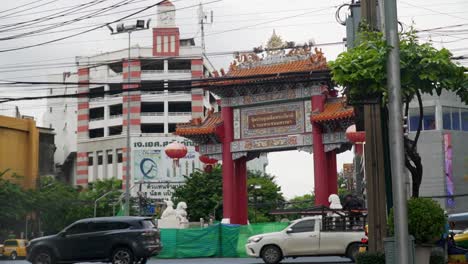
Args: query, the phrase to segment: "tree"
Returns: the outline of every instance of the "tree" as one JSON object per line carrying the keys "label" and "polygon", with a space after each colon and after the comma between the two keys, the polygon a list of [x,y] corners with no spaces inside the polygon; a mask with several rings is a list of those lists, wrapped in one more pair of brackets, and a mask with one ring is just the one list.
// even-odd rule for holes
{"label": "tree", "polygon": [[[219,221],[222,217],[222,170],[220,165],[213,166],[212,172],[205,172],[198,170],[194,172],[189,176],[185,176],[186,179],[185,184],[175,189],[173,195],[173,200],[174,204],[183,201],[188,203],[188,210],[189,219],[193,220],[197,220],[201,218],[206,218],[212,215]],[[248,171],[248,186],[260,185],[261,189],[255,189],[251,187],[248,190],[249,196],[253,198],[254,196],[261,197],[262,201],[258,201],[257,208],[257,222],[274,220],[274,217],[268,215],[269,211],[276,208],[277,205],[284,202],[280,187],[274,183],[274,177],[270,175],[264,175],[257,172]],[[255,211],[254,205],[250,202],[249,209],[249,218],[252,223],[254,221]]]}
{"label": "tree", "polygon": [[[430,43],[420,43],[413,28],[400,35],[400,55],[402,100],[406,104],[405,111],[407,116],[409,102],[416,97],[419,105],[419,118],[418,127],[414,141],[405,135],[405,163],[412,176],[413,182],[413,197],[419,197],[419,189],[422,179],[423,171],[420,157],[417,151],[417,144],[422,127],[423,109],[421,97],[423,93],[431,94],[436,93],[440,95],[443,90],[454,92],[466,103],[468,103],[468,80],[464,72],[464,68],[451,61],[452,54],[446,49],[437,50]],[[335,61],[329,64],[332,74],[332,79],[339,85],[345,87],[345,93],[349,101],[355,104],[373,98],[380,98],[383,106],[386,102],[388,94],[386,68],[387,56],[390,49],[380,32],[364,31],[360,35],[360,44],[353,48],[340,54]]]}
{"label": "tree", "polygon": [[[257,171],[253,172],[248,170],[248,178],[247,182],[248,188],[248,195],[251,201],[249,204],[249,220],[251,223],[256,222],[266,222],[275,220],[275,216],[269,214],[269,212],[275,209],[284,204],[285,200],[281,192],[281,187],[275,183],[275,176],[268,174],[263,174]],[[256,198],[257,202],[254,202]],[[258,186],[259,188],[254,187]]]}
{"label": "tree", "polygon": [[29,195],[30,191],[24,191],[21,186],[15,183],[15,179],[21,177],[13,173],[10,179],[6,179],[5,176],[9,169],[6,170],[0,173],[0,220],[0,238],[6,238],[7,234],[11,231],[17,230],[24,221],[29,211],[29,206],[31,203]]}
{"label": "tree", "polygon": [[220,165],[216,165],[210,172],[205,172],[198,170],[194,171],[190,176],[185,176],[185,184],[175,189],[172,198],[175,204],[182,201],[187,202],[188,206],[187,212],[190,220],[197,220],[201,218],[207,219],[211,214],[218,220],[220,220],[222,216],[222,173]]}

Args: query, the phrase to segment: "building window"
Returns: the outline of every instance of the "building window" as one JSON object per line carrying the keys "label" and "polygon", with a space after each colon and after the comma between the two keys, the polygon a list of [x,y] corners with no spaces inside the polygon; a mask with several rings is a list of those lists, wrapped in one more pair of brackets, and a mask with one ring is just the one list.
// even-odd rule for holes
{"label": "building window", "polygon": [[118,104],[114,105],[110,105],[109,108],[109,113],[110,117],[121,116],[123,112],[122,104]]}
{"label": "building window", "polygon": [[156,52],[160,53],[162,50],[162,36],[157,36],[156,39]]}
{"label": "building window", "polygon": [[104,107],[99,107],[97,108],[93,108],[89,109],[89,120],[103,120],[104,118]]}
{"label": "building window", "polygon": [[164,113],[164,102],[142,102],[141,105],[141,114],[144,115],[159,115],[156,113],[161,113],[162,116]]}
{"label": "building window", "polygon": [[141,133],[164,133],[164,124],[141,124]]}
{"label": "building window", "polygon": [[117,161],[118,163],[122,163],[123,161],[123,157],[122,150],[119,150],[117,154]]}
{"label": "building window", "polygon": [[461,126],[463,131],[468,131],[468,109],[466,108],[461,108]]}
{"label": "building window", "polygon": [[49,112],[52,113],[53,112],[53,108],[51,107],[49,107]]}
{"label": "building window", "polygon": [[54,94],[53,93],[53,88],[50,88],[50,95]]}
{"label": "building window", "polygon": [[117,135],[121,135],[122,133],[122,126],[120,125],[118,126],[112,126],[108,128],[109,130],[109,136]]}
{"label": "building window", "polygon": [[172,113],[190,113],[192,110],[192,102],[188,101],[189,102],[169,102],[168,105],[169,114]]}
{"label": "building window", "polygon": [[191,70],[191,60],[181,59],[170,59],[172,60],[168,60],[168,69],[169,71],[174,70],[187,70],[187,71]]}
{"label": "building window", "polygon": [[163,52],[168,52],[169,50],[168,51],[169,47],[169,36],[163,36]]}
{"label": "building window", "polygon": [[92,153],[88,153],[88,166],[93,166],[93,158]]}
{"label": "building window", "polygon": [[101,151],[97,152],[97,155],[98,165],[102,165],[103,163],[103,153],[104,152]]}
{"label": "building window", "polygon": [[459,108],[449,107],[445,107],[445,106],[442,108],[443,112],[443,129],[448,130],[460,130],[460,110]]}
{"label": "building window", "polygon": [[89,96],[90,100],[93,99],[99,98],[103,98],[104,97],[104,93],[105,91],[103,85],[102,87],[92,88],[89,89]]}
{"label": "building window", "polygon": [[96,129],[90,129],[89,132],[89,138],[95,138],[104,137],[104,128],[98,128]]}
{"label": "building window", "polygon": [[50,122],[49,127],[51,130],[52,128],[52,124]]}
{"label": "building window", "polygon": [[111,150],[107,150],[107,162],[108,164],[112,164],[113,162],[113,151]]}
{"label": "building window", "polygon": [[[423,119],[422,130],[434,130],[436,129],[435,116],[435,106],[432,106],[428,107],[423,107]],[[419,108],[414,108],[409,110],[409,127],[410,131],[417,131],[418,127],[419,117]]]}
{"label": "building window", "polygon": [[173,123],[169,123],[168,126],[168,132],[171,133],[175,132],[176,130],[176,128],[177,124]]}
{"label": "building window", "polygon": [[175,52],[176,41],[175,36],[176,35],[171,35],[170,38],[170,52]]}

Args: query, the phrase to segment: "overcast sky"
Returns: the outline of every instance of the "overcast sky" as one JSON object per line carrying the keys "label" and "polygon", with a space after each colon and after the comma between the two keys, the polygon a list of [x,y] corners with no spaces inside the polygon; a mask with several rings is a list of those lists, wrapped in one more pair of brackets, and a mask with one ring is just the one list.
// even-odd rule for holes
{"label": "overcast sky", "polygon": [[[272,33],[273,29],[284,39],[302,43],[312,39],[318,44],[341,41],[345,35],[345,28],[335,21],[335,12],[338,6],[349,1],[337,0],[229,0],[215,1],[203,0],[205,11],[214,10],[214,24],[206,26],[206,41],[207,53],[222,52],[251,49],[265,43]],[[0,10],[0,39],[42,28],[46,24],[53,24],[54,29],[31,36],[7,40],[0,40],[0,50],[30,45],[77,33],[88,29],[95,25],[113,21],[154,3],[159,0],[129,0],[129,4],[88,19],[72,23],[66,26],[57,27],[57,23],[83,16],[94,10],[125,2],[121,0],[19,0],[15,1],[3,1]],[[44,81],[47,74],[73,71],[74,56],[86,56],[128,47],[126,35],[111,36],[108,28],[102,28],[95,31],[55,43],[18,51],[0,52],[0,80],[31,80]],[[461,25],[420,34],[422,41],[432,40],[437,47],[447,47],[456,55],[468,55],[468,0],[449,0],[445,1],[427,0],[406,0],[398,2],[399,19],[406,27],[413,23],[417,29],[427,29],[455,25]],[[290,151],[270,154],[268,172],[277,176],[277,181],[282,187],[284,193],[288,198],[313,191],[313,156],[305,152]],[[173,0],[178,9],[176,21],[180,28],[182,38],[193,37],[200,43],[200,31],[197,22],[197,6],[200,1],[186,0]],[[10,113],[17,104],[23,114],[35,116],[40,126],[45,101],[35,101],[26,103],[0,104],[0,113]],[[43,95],[45,87],[37,87],[36,90],[0,87],[0,97]],[[99,3],[91,7],[77,11],[71,16],[44,21],[36,20],[46,16],[65,11],[72,6],[83,8],[86,3]],[[132,45],[151,46],[151,30],[133,33]],[[228,68],[232,55],[209,56],[216,68]],[[344,45],[322,46],[328,60],[332,60],[345,49]],[[136,16],[156,22],[156,9],[151,9]],[[338,167],[340,171],[343,163],[352,161],[352,154],[348,152],[338,156]],[[25,23],[10,27],[5,26],[33,19],[37,22]],[[8,11],[20,5],[25,6]],[[53,34],[49,31],[62,31]]]}

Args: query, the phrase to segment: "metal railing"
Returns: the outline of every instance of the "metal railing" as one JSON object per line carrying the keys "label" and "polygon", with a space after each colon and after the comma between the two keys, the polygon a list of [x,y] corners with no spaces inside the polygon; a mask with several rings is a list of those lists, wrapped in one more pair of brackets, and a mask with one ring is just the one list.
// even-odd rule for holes
{"label": "metal railing", "polygon": [[168,115],[171,116],[191,116],[192,113],[190,112],[169,112]]}
{"label": "metal railing", "polygon": [[99,117],[95,118],[91,118],[89,119],[90,123],[92,121],[100,121],[106,119],[103,117]]}
{"label": "metal railing", "polygon": [[110,119],[114,119],[123,117],[122,116],[122,114],[118,114],[114,115],[110,115],[109,118]]}
{"label": "metal railing", "polygon": [[141,112],[141,114],[139,115],[144,116],[164,116],[164,112]]}

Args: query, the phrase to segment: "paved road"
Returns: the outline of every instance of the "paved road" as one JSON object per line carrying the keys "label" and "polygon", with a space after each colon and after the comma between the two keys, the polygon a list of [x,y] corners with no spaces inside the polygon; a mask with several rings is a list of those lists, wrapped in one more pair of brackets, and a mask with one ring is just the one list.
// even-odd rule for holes
{"label": "paved road", "polygon": [[[220,263],[225,264],[263,264],[263,261],[260,259],[244,258],[206,258],[204,259],[154,259],[148,262],[150,264],[216,264]],[[349,259],[337,257],[312,257],[310,258],[287,259],[281,263],[308,264],[324,263],[329,264],[339,264],[344,263],[348,264],[353,263],[348,260]],[[18,261],[0,260],[0,264],[31,264],[28,262],[22,260]]]}

